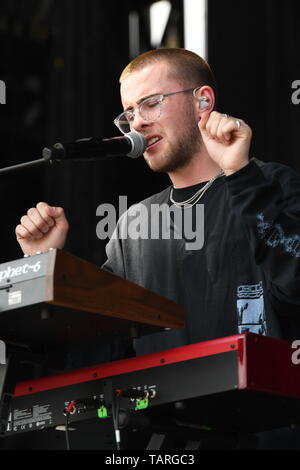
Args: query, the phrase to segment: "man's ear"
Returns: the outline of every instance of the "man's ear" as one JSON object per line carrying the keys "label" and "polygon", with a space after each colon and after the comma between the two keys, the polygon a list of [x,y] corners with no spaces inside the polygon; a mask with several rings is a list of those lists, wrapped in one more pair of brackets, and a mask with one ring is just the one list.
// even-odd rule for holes
{"label": "man's ear", "polygon": [[201,117],[201,112],[204,111],[212,111],[214,108],[214,92],[212,88],[204,85],[204,86],[196,88],[193,93],[194,97],[198,102],[198,106],[197,107],[200,112],[199,117]]}

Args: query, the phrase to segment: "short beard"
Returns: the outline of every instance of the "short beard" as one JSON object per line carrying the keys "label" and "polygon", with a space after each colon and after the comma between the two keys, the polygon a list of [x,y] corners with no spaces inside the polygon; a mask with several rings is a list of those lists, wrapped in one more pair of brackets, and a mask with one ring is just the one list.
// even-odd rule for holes
{"label": "short beard", "polygon": [[194,155],[200,151],[202,139],[198,126],[198,122],[189,115],[185,117],[183,124],[183,133],[179,136],[170,152],[162,156],[162,161],[160,166],[156,168],[151,165],[151,160],[149,163],[146,158],[145,158],[151,170],[161,173],[171,173],[185,166],[193,159]]}

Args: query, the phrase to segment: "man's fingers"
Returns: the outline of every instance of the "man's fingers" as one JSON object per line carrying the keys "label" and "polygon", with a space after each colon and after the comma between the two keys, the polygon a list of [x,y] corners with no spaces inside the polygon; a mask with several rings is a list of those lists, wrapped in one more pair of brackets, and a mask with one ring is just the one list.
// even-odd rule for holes
{"label": "man's fingers", "polygon": [[41,202],[37,206],[29,209],[26,215],[21,218],[20,223],[15,230],[16,237],[24,253],[32,255],[40,251],[47,251],[50,247],[57,248],[63,248],[69,226],[68,222],[64,214],[64,210],[59,207],[52,207],[45,203]]}
{"label": "man's fingers", "polygon": [[36,208],[30,208],[27,213],[27,215],[33,224],[43,233],[47,233],[52,226],[54,225],[54,220],[47,216],[45,216]]}
{"label": "man's fingers", "polygon": [[62,221],[66,222],[66,218],[62,207],[58,207],[50,206],[47,203],[41,202],[36,205],[38,210],[43,218],[50,226],[54,225],[54,223]]}
{"label": "man's fingers", "polygon": [[223,141],[228,142],[231,138],[232,134],[236,129],[232,120],[227,118],[224,118],[220,120],[216,133],[216,138],[220,141],[225,142]]}
{"label": "man's fingers", "polygon": [[39,229],[28,215],[26,215],[22,217],[20,221],[22,226],[27,229],[27,230],[33,238],[38,239],[42,238],[43,236],[43,232],[40,230]]}
{"label": "man's fingers", "polygon": [[220,140],[224,140],[221,138],[223,137],[222,130],[227,120],[226,117],[222,117],[217,115],[217,116],[214,117],[210,126],[209,133],[212,138]]}
{"label": "man's fingers", "polygon": [[206,135],[213,139],[227,144],[231,139],[233,134],[239,131],[243,121],[239,119],[239,126],[237,123],[237,119],[224,114],[219,113],[214,111],[210,114],[209,118],[206,123],[205,128]]}
{"label": "man's fingers", "polygon": [[23,219],[26,228],[34,235],[36,234],[33,225],[41,232],[45,234],[56,224],[61,222],[67,224],[65,216],[64,211],[61,207],[57,207],[49,206],[47,203],[41,202],[37,204],[36,208],[30,208],[27,213],[31,223],[25,218]]}
{"label": "man's fingers", "polygon": [[18,241],[24,239],[29,240],[27,241],[33,240],[33,238],[29,231],[22,225],[20,224],[16,227],[15,231],[16,237]]}
{"label": "man's fingers", "polygon": [[64,212],[63,208],[59,207],[52,207],[45,203],[41,202],[37,204],[37,206],[29,209],[26,215],[21,218],[20,223],[16,229],[17,236],[28,239],[32,236],[32,239],[41,239],[44,235],[48,233],[51,228],[58,224],[63,228],[67,230],[68,228],[68,223],[66,218]]}
{"label": "man's fingers", "polygon": [[220,125],[218,128],[217,137],[217,138],[221,139],[225,139],[228,143],[231,139],[234,133],[236,136],[238,132],[242,132],[245,130],[240,130],[242,125],[243,125],[243,121],[232,117],[224,120],[221,120]]}
{"label": "man's fingers", "polygon": [[55,209],[57,208],[48,205],[48,204],[43,202],[39,202],[36,207],[36,208],[41,216],[44,220],[49,226],[53,226],[55,223]]}

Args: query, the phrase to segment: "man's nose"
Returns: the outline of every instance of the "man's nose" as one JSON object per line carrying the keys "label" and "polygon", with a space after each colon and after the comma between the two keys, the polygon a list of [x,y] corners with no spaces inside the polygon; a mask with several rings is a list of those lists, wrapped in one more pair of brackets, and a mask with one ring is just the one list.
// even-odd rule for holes
{"label": "man's nose", "polygon": [[141,116],[139,112],[138,112],[136,113],[135,114],[134,119],[131,124],[131,129],[137,132],[141,132],[144,129],[152,125],[153,123],[148,121]]}

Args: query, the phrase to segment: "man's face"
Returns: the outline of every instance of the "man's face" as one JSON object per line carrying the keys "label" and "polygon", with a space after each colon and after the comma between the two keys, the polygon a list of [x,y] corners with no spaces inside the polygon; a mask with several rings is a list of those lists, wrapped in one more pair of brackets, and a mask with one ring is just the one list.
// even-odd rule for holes
{"label": "man's face", "polygon": [[140,132],[146,138],[148,142],[154,138],[160,139],[148,147],[144,154],[145,159],[151,169],[155,171],[171,173],[187,165],[199,153],[201,145],[201,136],[198,127],[197,106],[191,92],[181,93],[165,98],[161,105],[162,111],[160,118],[154,122],[149,122],[141,117],[137,108],[140,101],[152,95],[169,93],[182,90],[190,86],[185,87],[176,80],[168,77],[168,66],[163,63],[157,63],[129,75],[123,82],[121,86],[121,97],[124,110],[134,110],[135,116],[131,129]]}

